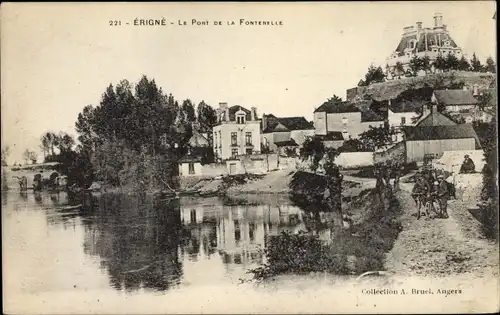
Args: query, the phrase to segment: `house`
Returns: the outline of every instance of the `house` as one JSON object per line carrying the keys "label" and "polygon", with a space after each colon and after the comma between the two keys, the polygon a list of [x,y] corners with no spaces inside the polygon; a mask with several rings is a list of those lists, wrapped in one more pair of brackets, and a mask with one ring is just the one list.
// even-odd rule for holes
{"label": "house", "polygon": [[469,111],[474,109],[479,103],[477,99],[473,95],[471,91],[464,89],[460,90],[435,90],[432,96],[431,100],[432,104],[436,104],[443,107],[449,112],[461,113],[465,113]]}
{"label": "house", "polygon": [[239,155],[248,155],[260,152],[261,143],[260,132],[260,121],[257,117],[256,108],[252,106],[251,111],[239,105],[228,107],[227,103],[220,103],[217,110],[218,121],[217,125],[213,127],[213,149],[216,159],[221,160],[225,160],[230,158],[234,158]]}
{"label": "house", "polygon": [[303,117],[281,117],[279,118],[271,114],[262,114],[261,133],[261,144],[271,152],[277,152],[278,147],[282,148],[286,147],[293,148],[291,147],[297,148],[302,145],[306,138],[314,135],[314,125]]}
{"label": "house", "polygon": [[194,176],[203,176],[203,168],[201,163],[202,161],[202,156],[190,152],[180,159],[178,163],[179,172],[179,176],[185,177]]}
{"label": "house", "polygon": [[193,134],[189,140],[188,142],[189,146],[193,148],[208,147],[209,145],[209,141],[206,136],[205,134],[201,133],[196,130],[193,130]]}
{"label": "house", "polygon": [[456,125],[457,123],[450,117],[446,114],[438,111],[437,105],[423,106],[423,113],[416,123],[415,126],[421,127],[430,126]]}
{"label": "house", "polygon": [[471,124],[458,124],[455,125],[421,126],[411,127],[405,127],[404,130],[406,146],[406,153],[407,163],[416,162],[422,162],[426,156],[431,156],[438,157],[442,155],[444,151],[469,150],[474,150],[480,147],[479,141],[476,132]]}
{"label": "house", "polygon": [[390,127],[398,128],[406,126],[411,126],[415,124],[415,119],[419,117],[422,110],[422,105],[417,102],[393,102],[389,101],[388,112],[388,120]]}
{"label": "house", "polygon": [[333,131],[339,131],[348,137],[355,138],[366,129],[361,123],[361,110],[353,104],[348,102],[341,102],[327,101],[317,108],[314,112],[314,118],[315,134],[324,136]]}
{"label": "house", "polygon": [[332,131],[325,135],[314,135],[322,141],[325,148],[332,148],[336,149],[340,147],[344,144],[345,139],[343,133],[339,131]]}
{"label": "house", "polygon": [[[459,59],[462,57],[462,50],[451,37],[447,28],[447,25],[443,24],[443,15],[437,12],[434,16],[434,27],[422,27],[422,22],[416,22],[416,25],[408,26],[403,28],[403,32],[400,41],[395,50],[387,59],[386,75],[391,78],[396,78],[403,77],[406,72],[410,69],[410,60],[415,56],[421,58],[425,56],[429,57],[431,66],[434,60],[440,55],[444,56],[451,54],[455,56]],[[403,69],[398,69],[404,71],[400,72],[395,68],[398,63],[402,65]]]}

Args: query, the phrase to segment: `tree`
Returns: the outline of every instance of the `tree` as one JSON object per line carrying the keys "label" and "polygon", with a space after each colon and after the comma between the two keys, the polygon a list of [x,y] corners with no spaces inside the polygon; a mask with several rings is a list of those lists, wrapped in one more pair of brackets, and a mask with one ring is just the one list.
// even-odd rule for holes
{"label": "tree", "polygon": [[325,148],[323,142],[317,137],[308,137],[304,142],[300,151],[300,156],[302,161],[306,161],[311,160],[311,164],[310,169],[315,172],[319,166],[319,162],[323,159],[325,152]]}
{"label": "tree", "polygon": [[362,142],[364,147],[370,151],[374,151],[379,148],[383,147],[391,142],[391,136],[388,129],[384,127],[371,127],[366,131],[360,134],[359,138]]}
{"label": "tree", "polygon": [[429,56],[427,55],[426,55],[421,58],[421,69],[425,71],[426,74],[430,72],[431,70],[431,61]]}
{"label": "tree", "polygon": [[486,60],[486,71],[492,73],[496,73],[496,65],[494,61],[490,55]]}
{"label": "tree", "polygon": [[73,150],[72,149],[75,143],[73,137],[68,134],[64,132],[60,132],[57,137],[58,137],[58,147],[60,152]]}
{"label": "tree", "polygon": [[457,58],[454,54],[448,53],[445,60],[445,65],[447,70],[456,70],[458,69],[459,61]]}
{"label": "tree", "polygon": [[469,71],[471,67],[471,66],[466,58],[462,54],[462,56],[458,62],[458,70],[465,71]]}
{"label": "tree", "polygon": [[381,67],[376,67],[372,65],[368,68],[367,74],[366,72],[365,76],[365,80],[364,81],[366,85],[370,85],[371,83],[384,82],[385,80],[385,75]]}
{"label": "tree", "polygon": [[418,71],[422,68],[422,63],[421,59],[417,56],[415,55],[410,61],[409,65],[413,76],[416,76]]}
{"label": "tree", "polygon": [[2,166],[6,166],[8,165],[7,160],[10,153],[10,147],[8,146],[4,146],[6,147],[2,147],[1,152],[1,160]]}
{"label": "tree", "polygon": [[26,165],[30,160],[34,165],[37,161],[37,156],[36,152],[32,151],[28,149],[26,149],[23,154],[23,158]]}
{"label": "tree", "polygon": [[190,99],[189,101],[189,99],[183,101],[181,109],[181,118],[182,122],[186,123],[190,123],[195,122],[196,119],[194,106]]}
{"label": "tree", "polygon": [[481,72],[483,69],[483,67],[479,59],[477,58],[475,53],[473,53],[473,58],[472,56],[471,63],[470,61],[472,71],[477,72]]}
{"label": "tree", "polygon": [[483,110],[487,107],[489,106],[493,96],[492,95],[491,93],[487,92],[484,93],[478,96],[479,106],[480,109]]}
{"label": "tree", "polygon": [[398,61],[397,63],[396,61],[395,68],[395,74],[399,77],[397,78],[401,79],[401,75],[404,74],[404,67],[402,63]]}
{"label": "tree", "polygon": [[208,105],[203,101],[202,101],[198,104],[197,111],[197,118],[198,122],[202,127],[210,130],[216,125],[217,121],[217,115],[215,109]]}
{"label": "tree", "polygon": [[446,62],[441,53],[439,53],[435,60],[434,59],[433,65],[436,70],[444,71],[446,68]]}
{"label": "tree", "polygon": [[334,103],[338,103],[342,102],[342,98],[337,96],[337,95],[334,94],[332,97],[327,99],[328,102]]}

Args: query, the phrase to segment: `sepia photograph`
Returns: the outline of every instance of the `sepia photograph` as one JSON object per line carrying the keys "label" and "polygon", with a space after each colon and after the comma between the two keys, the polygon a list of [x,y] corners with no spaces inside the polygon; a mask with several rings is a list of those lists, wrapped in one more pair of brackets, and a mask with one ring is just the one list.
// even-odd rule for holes
{"label": "sepia photograph", "polygon": [[369,314],[494,313],[500,311],[498,170],[496,1],[431,1],[323,2],[16,3],[4,2],[0,5],[1,107],[2,290],[4,314]]}

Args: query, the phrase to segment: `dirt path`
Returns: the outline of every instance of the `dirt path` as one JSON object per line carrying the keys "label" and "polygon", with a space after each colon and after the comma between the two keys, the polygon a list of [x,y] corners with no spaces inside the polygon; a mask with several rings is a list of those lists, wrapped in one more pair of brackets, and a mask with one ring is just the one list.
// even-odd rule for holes
{"label": "dirt path", "polygon": [[397,274],[411,276],[417,275],[422,276],[430,275],[435,276],[443,276],[469,273],[476,276],[498,275],[498,247],[492,242],[483,239],[479,230],[479,224],[467,211],[468,203],[458,200],[450,201],[448,207],[449,219],[430,219],[423,218],[419,220],[413,215],[416,211],[416,206],[410,195],[412,184],[406,183],[401,183],[401,189],[398,193],[398,197],[404,212],[401,218],[403,226],[403,230],[400,234],[392,250],[387,254],[385,266],[388,270],[395,271]]}

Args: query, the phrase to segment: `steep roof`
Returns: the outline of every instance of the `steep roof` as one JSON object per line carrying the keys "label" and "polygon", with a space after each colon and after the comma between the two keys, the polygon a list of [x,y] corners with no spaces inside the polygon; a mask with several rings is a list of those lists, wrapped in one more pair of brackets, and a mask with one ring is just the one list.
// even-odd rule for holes
{"label": "steep roof", "polygon": [[425,51],[430,51],[432,45],[438,45],[438,39],[440,39],[440,42],[450,41],[450,46],[448,47],[456,48],[458,47],[454,40],[450,36],[448,32],[443,30],[433,30],[428,28],[423,31],[417,39],[417,34],[408,35],[402,37],[395,51],[400,56],[404,56],[404,50],[410,46],[409,44],[411,40],[417,40],[417,43],[412,51],[416,52],[418,48],[419,53]]}
{"label": "steep roof", "polygon": [[200,134],[198,131],[194,130],[193,133],[192,137],[189,140],[189,145],[192,147],[200,147],[209,146],[209,142],[207,138]]}
{"label": "steep roof", "polygon": [[342,132],[338,131],[331,131],[326,134],[328,135],[318,135],[314,136],[316,137],[323,141],[339,141],[344,140],[344,138]]}
{"label": "steep roof", "polygon": [[290,130],[309,130],[314,129],[314,125],[303,117],[281,117],[277,119],[280,123]]}
{"label": "steep roof", "polygon": [[179,158],[179,163],[190,163],[201,162],[202,158],[201,155],[190,153],[189,153],[185,155],[180,159]]}
{"label": "steep roof", "polygon": [[370,109],[368,109],[361,112],[361,122],[383,122],[384,120],[384,116]]}
{"label": "steep roof", "polygon": [[450,105],[469,105],[478,103],[477,99],[475,99],[470,91],[466,90],[435,90],[434,95],[436,99],[439,104]]}
{"label": "steep roof", "polygon": [[267,127],[263,131],[262,133],[268,133],[276,131],[282,131],[303,130],[310,130],[314,129],[314,125],[310,122],[309,122],[303,117],[277,117],[271,114],[265,115]]}
{"label": "steep roof", "polygon": [[324,103],[313,112],[339,113],[361,112],[361,110],[357,107],[351,103],[347,102],[337,102],[335,103],[333,102],[328,101]]}
{"label": "steep roof", "polygon": [[463,139],[472,138],[476,139],[476,144],[478,138],[476,132],[471,124],[460,124],[456,125],[432,126],[405,127],[404,131],[406,135],[406,141],[418,141],[433,140],[456,139]]}
{"label": "steep roof", "polygon": [[235,121],[236,119],[236,115],[234,114],[240,110],[244,111],[246,115],[246,120],[251,120],[251,111],[243,107],[238,105],[234,105],[234,106],[229,107],[229,120],[231,121]]}
{"label": "steep roof", "polygon": [[446,115],[436,110],[431,110],[431,112],[424,117],[420,118],[420,121],[415,125],[416,127],[421,126],[419,127],[430,126],[435,126],[452,125],[456,125],[456,123],[453,119]]}
{"label": "steep roof", "polygon": [[288,147],[292,146],[296,147],[299,146],[295,141],[294,139],[291,139],[287,141],[274,142],[277,147]]}

